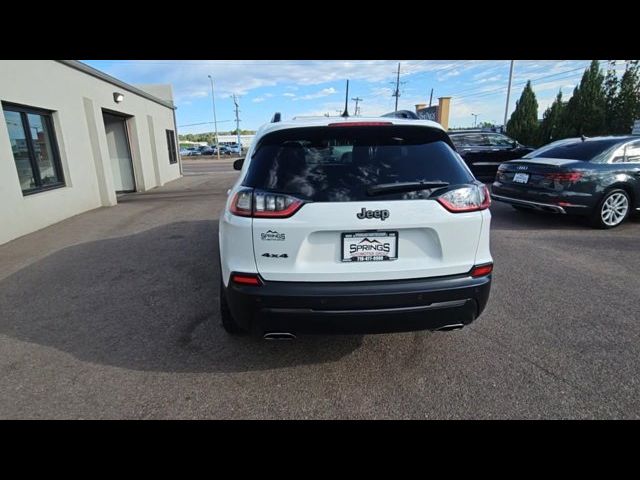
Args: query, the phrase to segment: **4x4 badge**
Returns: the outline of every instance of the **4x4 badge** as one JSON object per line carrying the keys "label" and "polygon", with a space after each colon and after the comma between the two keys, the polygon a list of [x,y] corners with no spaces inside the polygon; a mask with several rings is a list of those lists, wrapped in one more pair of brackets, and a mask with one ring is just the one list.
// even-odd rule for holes
{"label": "4x4 badge", "polygon": [[263,253],[262,255],[263,257],[272,258],[288,258],[288,254],[284,253],[283,254],[267,253]]}

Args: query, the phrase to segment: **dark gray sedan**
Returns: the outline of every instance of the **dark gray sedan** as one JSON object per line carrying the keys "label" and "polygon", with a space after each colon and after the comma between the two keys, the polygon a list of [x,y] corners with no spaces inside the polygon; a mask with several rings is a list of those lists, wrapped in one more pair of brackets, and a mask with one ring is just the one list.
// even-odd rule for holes
{"label": "dark gray sedan", "polygon": [[522,211],[535,209],[564,214],[586,215],[595,228],[611,228],[620,225],[629,215],[640,211],[640,136],[611,136],[588,138],[584,137],[560,140],[536,150],[520,159],[501,164],[492,187],[492,199],[508,203]]}

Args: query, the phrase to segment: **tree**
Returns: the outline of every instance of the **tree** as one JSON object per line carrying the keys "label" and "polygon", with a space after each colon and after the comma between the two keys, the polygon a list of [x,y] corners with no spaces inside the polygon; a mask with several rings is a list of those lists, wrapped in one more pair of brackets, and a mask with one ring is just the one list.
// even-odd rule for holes
{"label": "tree", "polygon": [[562,130],[564,118],[564,112],[566,104],[562,100],[562,93],[560,89],[556,97],[556,98],[543,114],[543,119],[540,128],[539,143],[543,145],[562,138]]}
{"label": "tree", "polygon": [[604,83],[605,95],[605,121],[606,129],[610,132],[615,131],[615,121],[619,87],[619,81],[616,74],[615,68],[616,64],[616,60],[610,60]]}
{"label": "tree", "polygon": [[516,103],[516,107],[507,124],[507,135],[526,145],[538,145],[538,105],[535,94],[532,89],[530,80],[528,81],[522,93],[520,98]]}
{"label": "tree", "polygon": [[634,60],[629,62],[620,82],[619,90],[613,108],[613,114],[610,125],[611,133],[624,134],[630,134],[634,121],[640,118],[640,75],[638,61]]}
{"label": "tree", "polygon": [[563,136],[577,136],[581,135],[594,136],[606,133],[607,129],[606,120],[606,97],[604,81],[604,76],[600,70],[599,61],[593,60],[588,69],[585,70],[580,83],[574,90],[573,95],[567,105],[563,132]]}

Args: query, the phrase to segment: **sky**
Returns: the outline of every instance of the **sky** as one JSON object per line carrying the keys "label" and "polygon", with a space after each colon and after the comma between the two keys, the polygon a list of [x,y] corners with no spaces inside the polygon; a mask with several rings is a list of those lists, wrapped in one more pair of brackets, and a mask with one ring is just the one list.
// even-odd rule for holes
{"label": "sky", "polygon": [[[208,75],[214,79],[215,105],[219,132],[235,129],[233,94],[238,96],[241,129],[254,130],[271,119],[275,112],[281,112],[284,120],[297,116],[324,115],[339,116],[344,109],[345,81],[349,79],[349,112],[353,116],[355,104],[351,99],[358,97],[362,99],[359,105],[361,116],[375,116],[393,111],[395,99],[392,95],[395,85],[397,65],[400,61],[400,95],[398,109],[415,110],[415,104],[428,103],[430,91],[433,87],[433,105],[440,96],[452,96],[449,127],[472,127],[476,117],[478,123],[486,121],[499,125],[503,123],[510,64],[508,60],[285,60],[83,60],[89,65],[130,84],[171,83],[173,88],[179,134],[213,132],[213,114],[211,85]],[[585,60],[515,60],[509,114],[511,114],[527,80],[531,80],[538,100],[540,117],[561,89],[565,100],[569,98],[589,63]],[[624,67],[620,60],[618,68],[622,71]]]}

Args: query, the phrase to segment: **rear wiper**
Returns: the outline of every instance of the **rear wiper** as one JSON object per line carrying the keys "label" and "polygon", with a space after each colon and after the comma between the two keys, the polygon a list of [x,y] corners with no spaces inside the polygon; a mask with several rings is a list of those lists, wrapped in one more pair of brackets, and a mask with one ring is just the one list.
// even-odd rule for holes
{"label": "rear wiper", "polygon": [[442,182],[401,182],[397,183],[380,184],[368,187],[367,192],[368,195],[372,196],[390,193],[417,191],[447,187],[450,183]]}

